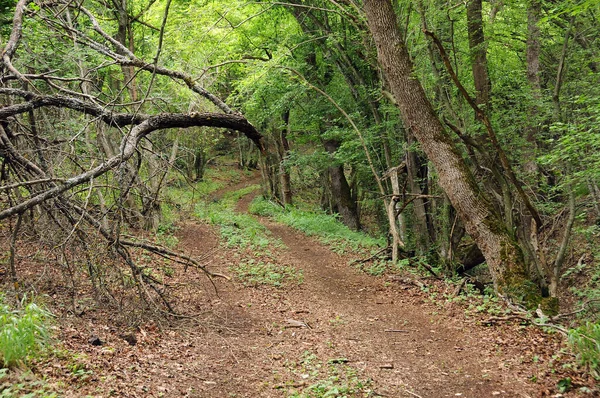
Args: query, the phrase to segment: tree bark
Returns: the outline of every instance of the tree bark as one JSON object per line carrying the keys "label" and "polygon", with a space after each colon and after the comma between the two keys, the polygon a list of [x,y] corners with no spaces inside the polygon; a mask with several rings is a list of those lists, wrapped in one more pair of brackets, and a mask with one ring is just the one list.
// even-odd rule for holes
{"label": "tree bark", "polygon": [[[422,165],[423,161],[412,148],[406,151],[406,163],[408,187],[411,193],[415,198],[412,203],[413,211],[415,234],[416,252],[421,255],[425,254],[431,247],[431,242],[425,200],[421,197],[424,193],[421,187],[420,177],[418,172]],[[415,139],[408,130],[406,136],[407,143],[409,147],[413,144]]]}
{"label": "tree bark", "polygon": [[525,130],[526,137],[529,147],[525,155],[526,159],[524,166],[526,172],[535,177],[538,173],[539,169],[535,160],[535,156],[538,140],[539,130],[538,126],[539,108],[538,103],[541,98],[540,67],[540,39],[541,33],[539,23],[541,16],[541,0],[530,0],[527,9],[527,27],[528,31],[526,45],[527,77],[532,94],[532,105],[530,109],[530,118]]}
{"label": "tree bark", "polygon": [[489,102],[491,87],[491,83],[488,75],[485,39],[483,28],[482,9],[482,0],[469,0],[467,3],[467,26],[469,42],[469,46],[471,55],[471,64],[476,92],[476,96],[475,101],[477,105],[483,105],[487,107]]}
{"label": "tree bark", "polygon": [[542,301],[540,290],[529,278],[520,247],[506,229],[499,215],[495,213],[484,192],[481,192],[474,178],[457,148],[441,124],[419,81],[414,76],[413,65],[398,28],[395,12],[390,0],[366,0],[364,5],[370,30],[374,38],[377,48],[378,57],[400,110],[405,126],[411,130],[437,171],[440,185],[447,195],[463,222],[467,231],[475,241],[487,260],[497,293],[520,302],[530,307],[535,307]]}
{"label": "tree bark", "polygon": [[282,200],[285,205],[292,205],[292,200],[291,177],[288,168],[285,167],[284,161],[289,155],[290,148],[287,136],[289,133],[291,127],[289,121],[290,115],[290,111],[286,110],[283,115],[284,125],[281,130],[278,144],[279,162],[279,171]]}
{"label": "tree bark", "polygon": [[[336,165],[329,168],[331,184],[331,190],[343,223],[351,229],[356,230],[360,230],[360,223],[356,203],[352,196],[350,187],[345,176],[343,165]],[[332,154],[339,148],[340,144],[339,142],[332,140],[326,140],[324,143],[325,149]]]}

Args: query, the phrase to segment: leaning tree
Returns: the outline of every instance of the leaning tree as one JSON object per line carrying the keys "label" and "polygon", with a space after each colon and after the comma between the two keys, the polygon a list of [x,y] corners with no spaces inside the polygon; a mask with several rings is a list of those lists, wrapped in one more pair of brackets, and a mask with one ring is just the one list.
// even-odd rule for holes
{"label": "leaning tree", "polygon": [[144,14],[157,5],[154,1],[41,1],[21,0],[15,5],[12,29],[3,32],[2,55],[0,66],[0,200],[0,219],[10,227],[10,277],[18,283],[15,261],[16,243],[21,233],[46,237],[51,247],[60,249],[64,254],[85,253],[84,261],[95,288],[103,290],[102,273],[90,253],[96,250],[93,242],[94,236],[105,241],[109,251],[119,258],[129,278],[147,303],[157,303],[156,308],[170,308],[161,281],[136,263],[131,253],[133,247],[199,268],[210,274],[196,259],[146,241],[125,236],[126,227],[142,227],[156,210],[157,194],[165,174],[158,169],[172,165],[177,148],[174,144],[170,156],[159,153],[153,146],[153,137],[168,129],[175,129],[182,135],[188,127],[210,127],[238,131],[253,141],[260,150],[264,150],[261,134],[246,118],[205,87],[193,74],[177,70],[160,57],[171,3],[167,0],[160,13],[160,27],[144,20]]}

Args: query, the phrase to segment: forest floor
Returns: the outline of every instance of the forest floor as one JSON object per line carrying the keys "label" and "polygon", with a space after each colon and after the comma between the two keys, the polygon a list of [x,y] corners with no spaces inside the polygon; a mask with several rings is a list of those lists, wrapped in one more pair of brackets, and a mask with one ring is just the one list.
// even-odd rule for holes
{"label": "forest floor", "polygon": [[[251,287],[234,280],[216,279],[217,294],[202,274],[177,270],[170,283],[183,286],[177,297],[199,314],[192,319],[184,319],[168,325],[151,320],[131,331],[118,326],[104,310],[90,307],[80,313],[60,316],[57,323],[58,334],[64,350],[78,355],[40,362],[34,372],[45,378],[60,396],[129,397],[310,397],[332,396],[381,397],[502,397],[579,396],[578,387],[594,388],[590,381],[564,367],[564,341],[560,336],[545,333],[538,328],[509,322],[486,324],[489,314],[469,311],[466,304],[443,299],[444,294],[451,297],[454,287],[435,280],[420,280],[426,287],[419,287],[410,281],[414,276],[385,275],[373,277],[348,264],[357,256],[337,254],[316,240],[266,218],[260,220],[285,246],[271,248],[278,263],[293,266],[303,273],[302,283],[273,287],[265,286]],[[225,274],[235,258],[230,249],[219,245],[219,238],[213,227],[189,218],[180,224],[177,233],[179,248],[203,258],[213,271]],[[567,376],[571,378],[572,393],[560,394],[556,384]],[[245,212],[253,195],[247,195],[237,204],[237,211]],[[96,346],[89,343],[90,335],[99,336],[103,345]],[[134,346],[127,343],[129,333],[136,337]],[[234,190],[250,182],[243,181],[227,189]]]}

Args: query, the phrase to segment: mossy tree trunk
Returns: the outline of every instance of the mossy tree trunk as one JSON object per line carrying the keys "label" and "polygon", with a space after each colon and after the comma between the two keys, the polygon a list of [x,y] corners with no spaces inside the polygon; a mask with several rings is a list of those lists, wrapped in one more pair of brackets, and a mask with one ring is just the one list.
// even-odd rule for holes
{"label": "mossy tree trunk", "polygon": [[530,280],[520,247],[507,230],[501,218],[494,210],[485,193],[481,191],[460,153],[441,123],[425,94],[423,87],[414,75],[413,65],[399,30],[394,9],[390,0],[366,0],[364,4],[370,30],[377,47],[378,58],[401,113],[405,126],[411,131],[438,172],[440,185],[445,192],[464,224],[466,230],[478,245],[486,259],[493,278],[495,290],[500,294],[509,297],[530,307],[534,307],[541,302],[541,293],[539,287]]}

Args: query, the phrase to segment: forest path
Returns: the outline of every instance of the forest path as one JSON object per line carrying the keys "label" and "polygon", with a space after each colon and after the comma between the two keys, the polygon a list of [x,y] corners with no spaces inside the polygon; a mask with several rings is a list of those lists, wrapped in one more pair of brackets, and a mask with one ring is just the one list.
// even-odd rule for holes
{"label": "forest path", "polygon": [[[353,258],[334,252],[314,239],[266,218],[258,218],[286,247],[271,247],[276,264],[292,266],[303,272],[303,282],[278,288],[266,286],[246,287],[235,281],[216,279],[217,295],[201,273],[177,271],[169,283],[182,286],[173,298],[190,313],[198,314],[195,318],[161,330],[151,323],[139,326],[137,345],[130,346],[123,340],[121,331],[99,312],[88,314],[73,327],[61,330],[66,347],[84,353],[94,372],[93,383],[72,386],[64,396],[84,396],[163,397],[376,397],[536,397],[553,389],[558,376],[552,375],[548,352],[559,347],[558,339],[545,335],[537,329],[505,324],[492,327],[481,326],[476,317],[465,317],[465,305],[432,298],[442,290],[431,281],[429,293],[403,282],[403,278],[369,276],[349,264]],[[192,220],[182,222],[177,233],[179,248],[199,258],[217,272],[230,273],[229,267],[239,261],[231,250],[219,245],[219,236],[211,226]],[[86,330],[98,334],[105,343],[103,348],[83,344],[89,335]],[[236,211],[245,212],[254,194],[241,198]],[[242,182],[231,187],[232,191],[245,186]],[[249,185],[256,182],[255,177],[245,181]]]}
{"label": "forest path", "polygon": [[[357,370],[360,378],[373,380],[372,388],[375,394],[391,397],[449,397],[453,396],[472,397],[519,397],[534,396],[535,387],[525,381],[529,377],[512,368],[522,353],[518,351],[504,350],[506,336],[454,317],[446,311],[424,302],[422,293],[409,286],[380,277],[369,276],[348,265],[348,258],[335,253],[315,240],[288,227],[260,217],[261,222],[287,246],[277,253],[278,264],[290,265],[303,271],[304,281],[300,286],[277,291],[250,295],[250,302],[245,309],[252,317],[283,326],[272,338],[267,349],[252,354],[254,362],[244,367],[262,366],[268,358],[276,358],[279,362],[312,354],[324,362],[343,358],[347,366]],[[236,211],[245,212],[254,195],[248,195],[239,202]],[[286,396],[284,391],[271,391],[268,396]],[[271,364],[273,372],[283,364],[275,362]],[[300,376],[294,385],[301,387],[305,386]],[[251,346],[252,333],[244,337]],[[303,322],[310,327],[285,327],[298,326]]]}
{"label": "forest path", "polygon": [[[538,372],[523,354],[531,348],[510,344],[514,330],[488,328],[466,320],[459,307],[441,308],[426,300],[428,296],[415,287],[381,277],[370,276],[348,265],[350,258],[335,253],[314,239],[265,218],[258,220],[286,245],[275,253],[278,264],[290,265],[303,272],[304,279],[301,285],[282,288],[235,288],[219,283],[220,297],[227,308],[224,325],[232,333],[222,341],[231,354],[229,359],[213,360],[212,374],[221,381],[203,384],[205,396],[283,397],[311,386],[321,385],[331,390],[336,385],[353,387],[362,381],[371,380],[372,396],[403,397],[492,397],[520,397],[535,396],[539,387],[526,380]],[[181,243],[188,248],[203,247],[202,236],[196,229],[187,231],[185,226],[180,235]],[[236,211],[245,212],[254,195],[246,195],[237,205]],[[522,341],[526,341],[528,331],[523,331]]]}

